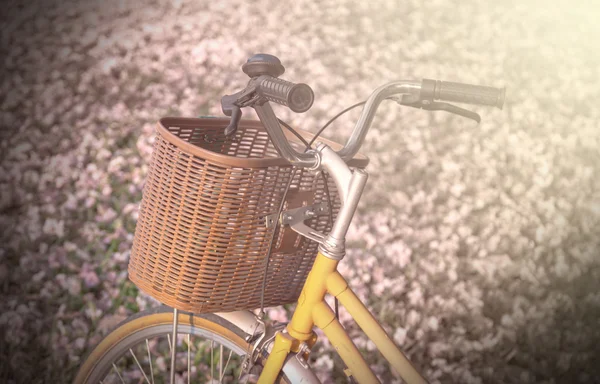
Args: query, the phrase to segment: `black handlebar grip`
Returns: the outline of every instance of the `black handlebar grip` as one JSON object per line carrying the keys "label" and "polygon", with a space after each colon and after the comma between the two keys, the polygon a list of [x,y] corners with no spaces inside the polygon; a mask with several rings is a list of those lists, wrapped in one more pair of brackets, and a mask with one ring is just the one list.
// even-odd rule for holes
{"label": "black handlebar grip", "polygon": [[302,83],[296,84],[277,78],[266,75],[262,75],[257,80],[257,93],[268,100],[287,106],[293,111],[297,113],[305,112],[310,109],[314,101],[314,94],[311,88],[307,85]]}
{"label": "black handlebar grip", "polygon": [[476,104],[494,106],[502,109],[505,97],[505,88],[500,89],[492,87],[450,82],[445,82],[437,80],[423,79],[421,91],[421,100],[440,100],[457,102],[462,103]]}

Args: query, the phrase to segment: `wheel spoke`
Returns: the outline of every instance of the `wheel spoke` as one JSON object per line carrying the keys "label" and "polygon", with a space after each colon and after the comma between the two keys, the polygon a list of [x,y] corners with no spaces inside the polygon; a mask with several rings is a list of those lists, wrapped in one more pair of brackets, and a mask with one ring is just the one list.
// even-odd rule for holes
{"label": "wheel spoke", "polygon": [[210,354],[211,366],[211,382],[214,377],[213,357],[213,350],[214,342],[215,341],[211,340]]}
{"label": "wheel spoke", "polygon": [[175,384],[175,371],[177,340],[178,315],[178,311],[175,307],[173,310],[173,332],[172,337],[173,339],[171,353],[171,362],[170,383]]}
{"label": "wheel spoke", "polygon": [[221,383],[223,378],[223,345],[220,345],[219,358],[219,383]]}
{"label": "wheel spoke", "polygon": [[[230,352],[224,368],[223,372],[226,372],[226,370],[230,360],[233,353],[233,350],[230,351]],[[219,383],[220,384],[222,383],[222,377]]]}
{"label": "wheel spoke", "polygon": [[122,377],[118,369],[114,363],[112,363],[112,365],[114,369],[119,377],[122,383],[125,384],[125,382]]}
{"label": "wheel spoke", "polygon": [[187,334],[187,344],[188,350],[187,361],[188,375],[187,380],[188,384],[190,384],[191,376],[191,365],[190,350],[191,346],[190,339],[190,334]]}
{"label": "wheel spoke", "polygon": [[148,339],[146,339],[146,345],[150,367],[151,379],[152,384],[155,384],[154,380],[153,369],[152,360],[149,345]]}
{"label": "wheel spoke", "polygon": [[150,381],[141,366],[141,365],[138,360],[132,349],[130,348],[129,350],[135,361],[137,365],[145,379],[149,384],[151,384]]}

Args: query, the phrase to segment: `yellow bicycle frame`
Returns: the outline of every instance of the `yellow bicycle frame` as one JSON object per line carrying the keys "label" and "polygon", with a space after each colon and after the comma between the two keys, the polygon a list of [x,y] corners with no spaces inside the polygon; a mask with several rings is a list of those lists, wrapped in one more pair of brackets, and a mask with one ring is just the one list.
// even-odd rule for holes
{"label": "yellow bicycle frame", "polygon": [[313,329],[315,325],[323,331],[348,368],[345,372],[359,383],[378,383],[378,380],[325,301],[325,294],[328,293],[336,297],[354,319],[363,331],[374,343],[386,359],[407,383],[427,383],[424,379],[396,346],[376,320],[357,297],[337,270],[338,261],[328,258],[319,252],[299,297],[298,304],[291,321],[286,328],[286,333],[279,332],[275,338],[275,342],[258,382],[262,384],[273,384],[277,378],[289,353],[304,352],[303,345],[310,347],[315,343],[316,339]]}

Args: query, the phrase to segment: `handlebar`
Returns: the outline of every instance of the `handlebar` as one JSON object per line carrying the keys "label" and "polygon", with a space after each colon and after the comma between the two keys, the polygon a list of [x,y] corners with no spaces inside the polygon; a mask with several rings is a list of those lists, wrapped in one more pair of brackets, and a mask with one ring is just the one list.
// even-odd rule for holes
{"label": "handlebar", "polygon": [[[305,112],[313,105],[314,93],[308,85],[302,83],[296,84],[277,78],[284,70],[279,60],[273,56],[261,54],[250,58],[242,69],[252,78],[245,89],[232,95],[227,95],[222,98],[222,107],[225,114],[233,116],[230,125],[226,130],[226,134],[234,132],[241,117],[241,107],[250,106],[254,108],[267,131],[276,149],[282,157],[295,166],[314,168],[318,165],[319,160],[313,151],[297,152],[289,143],[268,101],[272,101],[288,107],[295,112]],[[362,144],[379,105],[383,100],[401,95],[401,99],[396,100],[401,104],[431,110],[444,110],[472,118],[479,117],[477,114],[446,103],[434,102],[440,100],[495,106],[501,109],[504,103],[505,89],[425,79],[421,82],[408,80],[392,82],[381,86],[374,90],[365,103],[360,116],[351,134],[343,148],[336,153],[346,162],[354,157]]]}

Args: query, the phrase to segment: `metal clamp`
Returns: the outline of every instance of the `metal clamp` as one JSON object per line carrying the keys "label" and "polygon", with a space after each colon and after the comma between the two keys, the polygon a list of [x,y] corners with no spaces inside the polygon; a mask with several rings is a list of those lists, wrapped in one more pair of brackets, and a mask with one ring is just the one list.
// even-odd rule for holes
{"label": "metal clamp", "polygon": [[308,363],[306,361],[303,356],[306,353],[310,353],[310,348],[306,343],[302,343],[298,351],[295,355],[295,357],[299,363],[304,369],[308,369],[309,367]]}
{"label": "metal clamp", "polygon": [[[306,237],[319,243],[322,243],[325,239],[325,235],[309,227],[308,225],[304,224],[304,221],[315,217],[329,214],[329,210],[327,204],[323,203],[319,203],[311,206],[299,207],[282,212],[279,218],[279,222],[283,225],[289,225],[292,230]],[[277,214],[266,216],[266,227],[270,228],[274,226],[277,219]]]}

